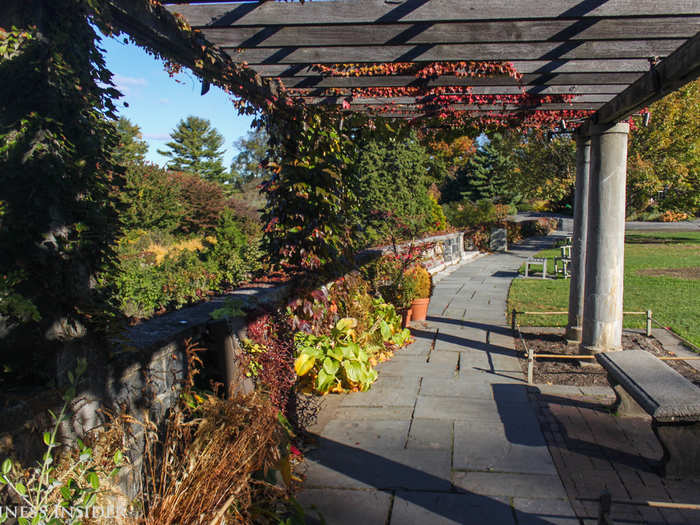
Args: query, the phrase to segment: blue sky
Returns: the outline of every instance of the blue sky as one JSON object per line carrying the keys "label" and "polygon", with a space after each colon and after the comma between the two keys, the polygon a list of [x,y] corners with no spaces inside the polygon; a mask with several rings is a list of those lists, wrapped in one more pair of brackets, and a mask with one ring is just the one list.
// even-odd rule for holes
{"label": "blue sky", "polygon": [[172,79],[164,70],[163,64],[133,44],[125,44],[121,39],[103,38],[102,43],[108,68],[114,75],[114,83],[124,96],[117,104],[120,115],[126,117],[141,128],[144,140],[149,144],[148,160],[162,165],[167,159],[157,153],[156,149],[163,149],[169,138],[169,134],[181,119],[191,115],[209,119],[214,127],[224,136],[226,152],[224,156],[225,165],[228,167],[235,152],[233,142],[249,130],[252,116],[238,116],[228,95],[214,85],[206,95],[201,96],[201,83],[188,69]]}

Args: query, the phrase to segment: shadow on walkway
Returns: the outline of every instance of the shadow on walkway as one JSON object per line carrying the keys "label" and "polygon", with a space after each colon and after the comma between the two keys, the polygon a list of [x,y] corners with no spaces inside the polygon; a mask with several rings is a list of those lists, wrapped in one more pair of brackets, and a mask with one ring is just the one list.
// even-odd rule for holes
{"label": "shadow on walkway", "polygon": [[[505,524],[526,523],[530,525],[548,525],[552,523],[541,514],[533,514],[518,510],[516,520],[516,510],[499,499],[477,494],[456,488],[448,480],[397,462],[382,456],[380,452],[373,452],[345,445],[316,435],[320,446],[317,452],[309,454],[308,458],[336,472],[349,477],[366,486],[382,491],[397,491],[396,497],[408,503],[456,523],[465,524]],[[414,517],[410,523],[428,523]],[[348,508],[356,505],[350,497],[347,501]],[[548,515],[549,518],[570,518],[570,516]],[[396,503],[394,503],[394,515],[396,512]]]}

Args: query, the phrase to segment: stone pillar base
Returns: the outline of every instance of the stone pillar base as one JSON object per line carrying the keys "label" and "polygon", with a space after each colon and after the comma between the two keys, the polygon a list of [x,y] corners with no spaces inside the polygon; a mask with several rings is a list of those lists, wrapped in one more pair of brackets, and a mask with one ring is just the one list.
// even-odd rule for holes
{"label": "stone pillar base", "polygon": [[565,338],[568,344],[574,344],[581,343],[582,339],[582,330],[581,326],[567,326],[565,334]]}
{"label": "stone pillar base", "polygon": [[594,355],[605,352],[620,351],[622,350],[622,345],[619,346],[607,348],[582,344],[580,344],[579,349],[579,353],[583,355]]}

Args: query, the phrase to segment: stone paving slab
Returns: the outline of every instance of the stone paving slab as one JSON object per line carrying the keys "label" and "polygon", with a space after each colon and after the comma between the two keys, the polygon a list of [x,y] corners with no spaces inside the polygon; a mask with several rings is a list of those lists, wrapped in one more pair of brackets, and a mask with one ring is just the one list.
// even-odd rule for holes
{"label": "stone paving slab", "polygon": [[456,488],[475,494],[487,496],[507,496],[524,498],[547,499],[566,499],[567,495],[560,479],[556,474],[533,474],[490,472],[455,472],[453,476],[453,483]]}
{"label": "stone paving slab", "polygon": [[394,376],[413,377],[432,377],[451,378],[457,376],[456,361],[456,357],[454,365],[447,363],[426,363],[425,359],[412,361],[395,359],[378,365],[377,369],[380,375],[383,374]]}
{"label": "stone paving slab", "polygon": [[579,520],[566,499],[553,500],[549,499],[545,500],[540,499],[518,498],[513,498],[513,505],[515,512],[518,525],[540,525],[544,523],[555,525],[579,525]]}
{"label": "stone paving slab", "polygon": [[[478,380],[480,376],[469,377],[465,374],[460,374],[460,377],[453,379],[424,378],[421,384],[420,395],[425,396],[451,397],[481,399],[493,399],[493,388],[491,384]],[[522,388],[522,393],[516,393],[513,400],[527,403],[527,393],[525,388]]]}
{"label": "stone paving slab", "polygon": [[417,492],[400,492],[396,494],[394,502],[390,525],[451,525],[455,524],[492,525],[515,525],[512,507],[507,499],[492,498],[468,494]]}
{"label": "stone paving slab", "polygon": [[364,450],[373,450],[379,448],[403,449],[408,438],[408,432],[410,425],[410,419],[404,420],[378,420],[372,419],[362,420],[338,418],[329,422],[324,430],[324,437],[339,443],[354,447],[358,447]]}
{"label": "stone paving slab", "polygon": [[[451,452],[441,450],[384,450],[375,453],[354,447],[350,447],[334,443],[326,443],[323,447],[307,456],[308,462],[306,487],[311,488],[395,489],[418,490],[449,491],[451,487],[450,477],[451,473]],[[320,460],[315,459],[322,455]]]}
{"label": "stone paving slab", "polygon": [[453,468],[460,470],[490,470],[507,472],[557,474],[555,469],[539,425],[529,417],[518,417],[508,415],[499,420],[482,420],[475,424],[463,421],[454,422],[454,443]]}
{"label": "stone paving slab", "polygon": [[[326,403],[315,430],[318,434],[318,448],[307,453],[307,475],[303,502],[321,500],[327,524],[345,523],[386,525],[467,523],[482,524],[524,524],[570,523],[574,512],[566,498],[569,493],[557,475],[545,434],[555,438],[552,428],[542,429],[532,402],[533,391],[527,387],[515,355],[512,334],[505,321],[506,296],[514,273],[528,255],[543,247],[543,243],[531,243],[513,253],[491,255],[460,266],[436,284],[426,322],[415,322],[411,328],[415,342],[405,350],[399,350],[391,361],[378,365],[379,379],[368,393],[353,393]],[[583,426],[576,435],[559,436],[560,440],[588,439]],[[595,468],[595,459],[586,458],[588,468]],[[559,456],[562,461],[580,461],[575,457]]]}
{"label": "stone paving slab", "polygon": [[[317,518],[318,514],[330,525],[345,525],[374,524],[381,525],[385,524],[389,517],[389,513],[392,503],[392,493],[374,490],[307,489],[306,489],[297,496],[297,501],[306,509],[309,519]],[[316,519],[315,523],[322,523],[321,519]],[[327,520],[332,517],[332,522]],[[348,504],[351,500],[352,504]]]}
{"label": "stone paving slab", "polygon": [[[403,420],[410,421],[413,413],[413,406],[407,405],[405,406],[341,406],[335,411],[334,419],[345,420]],[[412,403],[415,403],[416,398],[414,395]]]}
{"label": "stone paving slab", "polygon": [[453,427],[454,423],[451,421],[428,419],[413,419],[411,424],[407,446],[408,449],[435,449],[452,451],[453,442]]}
{"label": "stone paving slab", "polygon": [[418,393],[420,379],[416,377],[412,377],[392,376],[383,374],[371,389],[365,392],[358,392],[343,396],[340,406],[345,407],[380,407],[384,406],[393,407],[413,407]]}
{"label": "stone paving slab", "polygon": [[467,399],[452,397],[436,397],[419,395],[415,406],[414,417],[419,418],[476,421],[490,421],[499,422],[504,418],[509,418],[514,422],[521,419],[530,420],[534,423],[535,412],[527,403],[519,403],[512,401],[500,403],[489,399]]}

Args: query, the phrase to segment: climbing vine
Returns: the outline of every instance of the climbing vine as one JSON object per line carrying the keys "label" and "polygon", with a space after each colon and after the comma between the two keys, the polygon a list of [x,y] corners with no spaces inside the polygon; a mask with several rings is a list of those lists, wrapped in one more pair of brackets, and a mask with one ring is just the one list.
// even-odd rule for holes
{"label": "climbing vine", "polygon": [[[110,246],[118,229],[113,193],[122,180],[112,161],[111,151],[117,141],[116,131],[110,120],[115,117],[113,99],[117,95],[97,44],[98,39],[92,27],[87,23],[88,4],[77,0],[58,0],[41,4],[17,2],[6,21],[13,25],[0,29],[0,78],[9,80],[0,83],[0,243],[0,278],[12,284],[11,295],[31,316],[10,312],[4,320],[5,330],[15,328],[20,321],[40,320],[36,331],[23,330],[21,335],[60,340],[84,335],[86,318],[105,309],[95,289],[93,273],[110,261]],[[19,356],[18,346],[14,346],[12,356]],[[25,341],[33,350],[33,343]]]}

